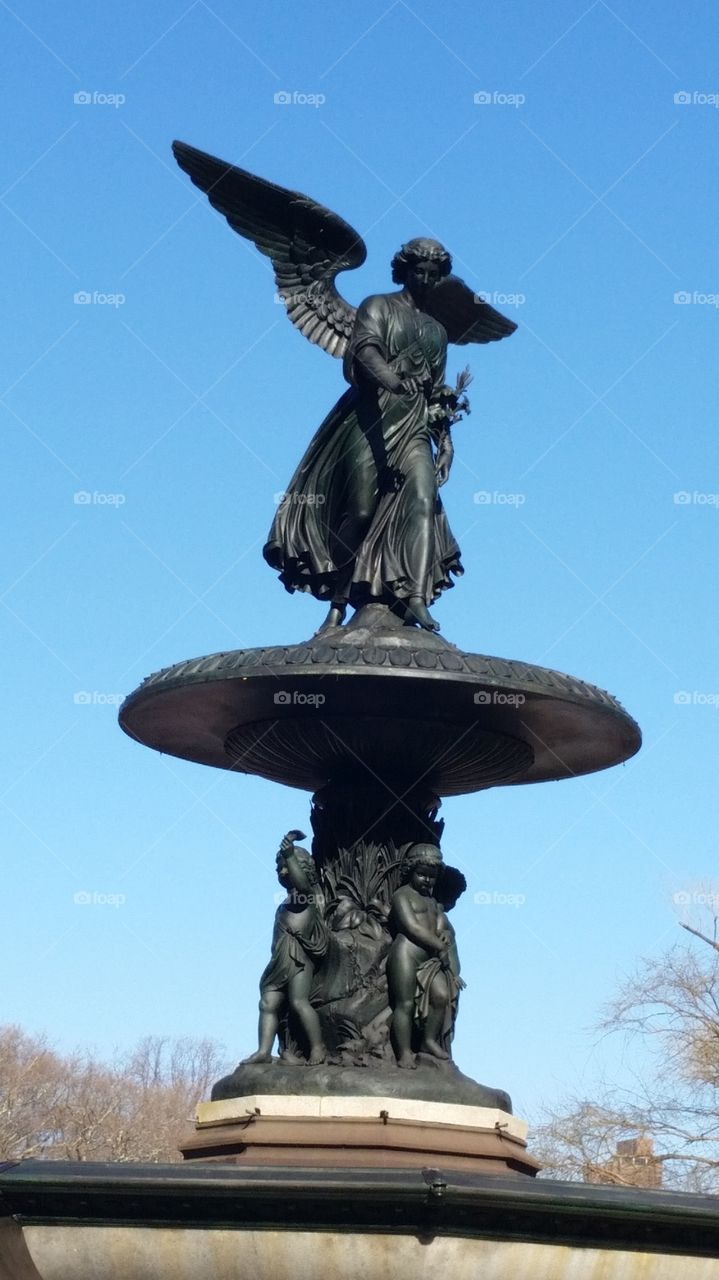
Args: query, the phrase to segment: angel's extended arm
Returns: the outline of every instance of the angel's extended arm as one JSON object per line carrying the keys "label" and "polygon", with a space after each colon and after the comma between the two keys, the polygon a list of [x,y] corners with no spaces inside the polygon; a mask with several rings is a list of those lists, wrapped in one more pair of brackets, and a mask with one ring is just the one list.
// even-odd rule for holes
{"label": "angel's extended arm", "polygon": [[442,377],[436,381],[430,402],[430,435],[436,450],[435,463],[435,470],[439,487],[445,484],[449,476],[454,456],[454,448],[451,433],[450,422],[446,408],[442,403],[442,392],[446,390]]}
{"label": "angel's extended arm", "polygon": [[400,394],[404,389],[402,379],[391,367],[386,358],[387,303],[385,299],[373,296],[364,300],[357,309],[351,344],[351,364],[349,375],[354,380],[366,380],[379,387],[394,394]]}
{"label": "angel's extended arm", "polygon": [[384,358],[379,347],[367,344],[355,355],[355,363],[361,376],[383,389],[394,394],[400,394],[404,389],[403,381],[391,368]]}
{"label": "angel's extended arm", "polygon": [[435,469],[438,486],[442,487],[448,480],[454,456],[454,449],[449,425],[445,425],[438,433],[436,442],[437,446],[437,452],[435,460]]}

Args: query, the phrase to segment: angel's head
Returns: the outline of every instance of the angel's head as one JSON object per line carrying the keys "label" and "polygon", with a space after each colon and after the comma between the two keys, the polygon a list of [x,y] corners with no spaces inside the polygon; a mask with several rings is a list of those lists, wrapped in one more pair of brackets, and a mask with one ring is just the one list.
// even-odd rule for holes
{"label": "angel's head", "polygon": [[451,273],[452,259],[447,250],[437,241],[422,236],[409,241],[396,253],[391,264],[393,283],[404,285],[413,296],[420,298],[443,278]]}

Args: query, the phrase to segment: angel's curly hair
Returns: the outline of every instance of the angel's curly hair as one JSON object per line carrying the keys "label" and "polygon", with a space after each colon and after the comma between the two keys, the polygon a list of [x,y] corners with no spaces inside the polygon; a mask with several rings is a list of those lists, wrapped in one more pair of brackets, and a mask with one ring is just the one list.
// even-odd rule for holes
{"label": "angel's curly hair", "polygon": [[414,870],[421,866],[439,870],[444,867],[442,853],[438,846],[425,842],[414,844],[407,849],[402,859],[400,871],[400,879],[403,884],[408,882]]}
{"label": "angel's curly hair", "polygon": [[440,242],[429,238],[420,237],[411,240],[402,246],[394,256],[391,263],[392,279],[394,283],[402,284],[406,282],[408,268],[420,262],[433,261],[440,263],[441,277],[449,275],[452,269],[452,257]]}

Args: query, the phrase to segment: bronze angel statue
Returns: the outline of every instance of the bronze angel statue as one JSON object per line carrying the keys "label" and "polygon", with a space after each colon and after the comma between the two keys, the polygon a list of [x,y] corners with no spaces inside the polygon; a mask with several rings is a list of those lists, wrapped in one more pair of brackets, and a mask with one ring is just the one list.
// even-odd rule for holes
{"label": "bronze angel statue", "polygon": [[303,590],[330,604],[322,630],[343,624],[348,607],[379,601],[401,614],[407,624],[437,631],[440,627],[428,608],[462,571],[459,547],[451,531],[438,491],[449,475],[453,454],[450,426],[456,418],[462,382],[454,389],[444,384],[447,344],[489,343],[510,335],[517,328],[452,273],[452,257],[439,242],[424,237],[410,240],[394,255],[390,271],[399,291],[369,296],[356,309],[336,290],[338,273],[361,266],[367,255],[362,237],[338,215],[305,195],[280,187],[178,141],[172,147],[177,161],[237,233],[250,240],[272,261],[276,284],[292,323],[311,341],[342,361],[348,388],[316,431],[279,505],[263,554],[288,591]]}

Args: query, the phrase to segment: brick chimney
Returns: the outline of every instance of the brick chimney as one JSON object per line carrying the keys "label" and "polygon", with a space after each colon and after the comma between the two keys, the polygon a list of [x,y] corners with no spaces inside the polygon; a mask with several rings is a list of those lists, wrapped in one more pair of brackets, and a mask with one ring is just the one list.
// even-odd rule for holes
{"label": "brick chimney", "polygon": [[585,1166],[585,1181],[592,1183],[638,1187],[649,1189],[660,1189],[662,1185],[662,1160],[653,1154],[653,1140],[647,1136],[619,1141],[616,1145],[616,1153],[604,1166]]}

